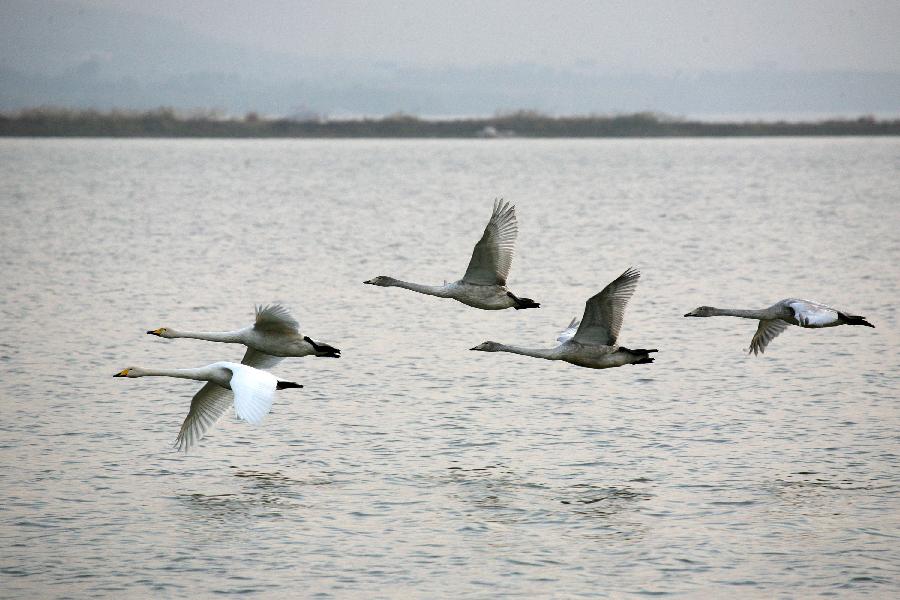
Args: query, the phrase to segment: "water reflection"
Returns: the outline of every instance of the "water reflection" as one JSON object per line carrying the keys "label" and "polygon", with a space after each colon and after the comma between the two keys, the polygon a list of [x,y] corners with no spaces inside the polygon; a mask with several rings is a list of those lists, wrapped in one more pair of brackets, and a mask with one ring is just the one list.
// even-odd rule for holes
{"label": "water reflection", "polygon": [[458,466],[448,467],[447,481],[458,486],[453,496],[465,504],[480,510],[472,515],[485,521],[510,525],[559,521],[567,521],[572,517],[589,520],[591,528],[603,527],[624,535],[632,536],[641,528],[636,521],[628,522],[628,514],[640,510],[640,503],[652,498],[652,494],[629,486],[612,486],[590,483],[576,483],[560,488],[555,483],[531,481],[521,476],[508,466],[497,464],[466,468]]}
{"label": "water reflection", "polygon": [[207,494],[198,492],[181,494],[176,496],[183,504],[196,511],[203,513],[204,517],[214,519],[232,519],[239,514],[249,518],[282,516],[285,512],[298,511],[311,505],[302,501],[307,487],[329,485],[333,481],[323,477],[303,479],[294,478],[279,470],[267,471],[247,469],[231,466],[231,474],[244,483],[240,492]]}

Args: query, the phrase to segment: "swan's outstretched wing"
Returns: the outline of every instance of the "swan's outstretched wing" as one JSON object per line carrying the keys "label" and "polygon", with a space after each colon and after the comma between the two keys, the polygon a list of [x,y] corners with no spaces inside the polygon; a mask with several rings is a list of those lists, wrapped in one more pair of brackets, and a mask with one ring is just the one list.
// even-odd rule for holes
{"label": "swan's outstretched wing", "polygon": [[578,326],[580,322],[577,317],[572,319],[572,320],[565,330],[560,333],[557,339],[558,342],[563,343],[567,342],[573,338],[577,330]]}
{"label": "swan's outstretched wing", "polygon": [[825,305],[812,301],[791,299],[786,301],[786,304],[793,310],[795,318],[802,327],[822,327],[836,323],[839,318],[838,311]]}
{"label": "swan's outstretched wing", "polygon": [[628,301],[635,291],[640,274],[636,269],[630,268],[609,284],[600,292],[587,301],[585,311],[581,323],[572,339],[576,342],[591,345],[615,345],[622,323],[625,308]]}
{"label": "swan's outstretched wing", "polygon": [[231,364],[232,376],[230,383],[234,396],[235,412],[239,418],[253,424],[259,424],[263,418],[271,409],[278,381],[276,377],[264,371],[250,367]]}
{"label": "swan's outstretched wing", "polygon": [[259,369],[268,369],[273,367],[282,361],[283,357],[276,356],[267,354],[257,350],[248,347],[242,360],[241,364],[247,365]]}
{"label": "swan's outstretched wing", "polygon": [[275,333],[297,333],[299,329],[299,325],[297,321],[291,314],[289,310],[280,304],[265,305],[260,305],[256,306],[256,319],[253,327],[258,330]]}
{"label": "swan's outstretched wing", "polygon": [[783,332],[783,331],[791,325],[785,321],[778,319],[773,320],[760,320],[758,328],[751,341],[749,352],[757,355],[764,352],[769,342]]}
{"label": "swan's outstretched wing", "polygon": [[233,403],[233,396],[232,391],[208,381],[192,398],[189,412],[182,425],[175,442],[176,449],[187,451],[198,442],[205,434],[221,417]]}
{"label": "swan's outstretched wing", "polygon": [[511,266],[517,233],[517,222],[515,214],[515,207],[501,200],[496,200],[491,218],[485,229],[482,237],[475,246],[469,265],[462,280],[467,283],[478,285],[505,285]]}

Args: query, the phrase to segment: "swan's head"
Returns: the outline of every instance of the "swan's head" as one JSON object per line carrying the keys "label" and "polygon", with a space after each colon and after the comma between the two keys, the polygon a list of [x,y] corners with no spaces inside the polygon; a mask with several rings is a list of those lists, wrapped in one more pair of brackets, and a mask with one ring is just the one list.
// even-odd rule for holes
{"label": "swan's head", "polygon": [[392,286],[396,285],[397,280],[393,278],[386,276],[382,275],[363,282],[367,284],[385,287]]}
{"label": "swan's head", "polygon": [[496,352],[501,350],[501,344],[493,341],[486,341],[477,346],[469,349],[475,351]]}
{"label": "swan's head", "polygon": [[113,377],[126,377],[133,378],[140,377],[144,374],[142,369],[138,367],[128,367],[115,374]]}
{"label": "swan's head", "polygon": [[164,338],[169,338],[173,337],[170,329],[165,327],[161,327],[154,330],[150,330],[145,333],[153,335]]}
{"label": "swan's head", "polygon": [[713,310],[716,310],[712,307],[706,306],[701,306],[685,314],[684,317],[707,317],[714,316]]}

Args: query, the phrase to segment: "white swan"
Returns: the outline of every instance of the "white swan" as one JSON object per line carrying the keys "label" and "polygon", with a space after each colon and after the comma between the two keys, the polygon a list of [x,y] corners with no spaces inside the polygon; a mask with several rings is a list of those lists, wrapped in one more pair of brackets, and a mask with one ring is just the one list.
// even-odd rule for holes
{"label": "white swan", "polygon": [[646,364],[655,361],[648,355],[657,349],[630,349],[616,345],[626,305],[635,291],[640,274],[636,269],[629,269],[587,301],[583,317],[580,323],[575,318],[556,340],[562,343],[552,349],[529,349],[487,341],[470,350],[491,352],[507,352],[551,360],[561,360],[582,367],[601,369],[622,366],[628,364]]}
{"label": "white swan", "polygon": [[751,341],[749,352],[757,355],[764,352],[769,343],[790,325],[795,325],[806,328],[821,328],[848,325],[874,326],[861,316],[850,315],[846,313],[814,301],[798,299],[785,299],[767,308],[754,310],[732,309],[722,309],[706,306],[702,306],[684,315],[686,317],[732,316],[760,320],[758,328]]}
{"label": "white swan", "polygon": [[340,350],[326,344],[315,341],[299,332],[298,322],[284,306],[277,304],[265,306],[257,306],[255,322],[252,326],[229,332],[184,332],[165,327],[147,331],[148,334],[166,338],[190,338],[210,341],[242,344],[249,347],[242,362],[261,368],[269,368],[281,361],[283,357],[300,357],[310,355],[339,358]]}
{"label": "white swan", "polygon": [[113,376],[133,378],[148,376],[161,376],[190,379],[208,382],[193,396],[189,412],[174,443],[178,449],[187,450],[201,439],[206,432],[226,411],[233,403],[238,418],[257,425],[270,410],[276,390],[304,387],[294,382],[282,380],[269,373],[248,365],[229,362],[218,362],[203,367],[191,369],[145,369],[138,367],[128,367]]}
{"label": "white swan", "polygon": [[472,307],[488,310],[539,308],[540,304],[528,298],[519,298],[506,288],[506,281],[512,262],[517,231],[515,207],[498,200],[494,202],[492,215],[479,242],[475,245],[469,265],[462,279],[455,282],[438,286],[423,285],[399,280],[385,276],[378,276],[363,283],[385,287],[400,287],[424,294],[445,298],[450,298]]}

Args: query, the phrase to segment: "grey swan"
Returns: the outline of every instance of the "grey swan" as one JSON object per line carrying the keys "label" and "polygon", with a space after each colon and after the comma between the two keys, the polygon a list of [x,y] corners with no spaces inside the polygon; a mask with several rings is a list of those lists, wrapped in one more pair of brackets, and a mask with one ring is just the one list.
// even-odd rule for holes
{"label": "grey swan", "polygon": [[875,327],[863,317],[850,314],[811,300],[795,299],[784,299],[765,309],[721,309],[708,306],[701,306],[685,314],[684,317],[697,317],[730,316],[759,320],[758,328],[751,341],[749,351],[755,355],[765,352],[767,345],[790,325],[816,329],[844,325],[853,325]]}
{"label": "grey swan", "polygon": [[518,297],[506,288],[506,281],[511,267],[518,228],[514,206],[497,199],[494,203],[492,215],[481,238],[475,246],[467,269],[463,277],[456,282],[433,286],[402,281],[388,276],[378,276],[363,283],[384,287],[398,287],[441,298],[450,298],[469,306],[485,310],[540,308],[540,304],[529,298]]}
{"label": "grey swan", "polygon": [[507,345],[491,341],[484,342],[470,350],[489,352],[506,352],[550,360],[560,360],[582,367],[597,369],[611,368],[631,364],[648,364],[655,361],[649,354],[659,351],[655,349],[630,349],[616,344],[627,303],[635,291],[640,274],[637,270],[630,268],[594,296],[587,300],[584,314],[580,322],[574,319],[556,340],[562,343],[552,349],[532,349]]}
{"label": "grey swan", "polygon": [[340,358],[340,350],[322,342],[317,342],[300,333],[298,323],[287,308],[278,303],[265,306],[257,306],[255,310],[255,320],[254,325],[237,330],[225,332],[186,332],[164,327],[148,331],[147,334],[169,339],[178,338],[188,338],[227,343],[243,344],[248,348],[242,362],[261,368],[269,368],[277,364],[285,357],[301,357],[311,355],[322,357]]}

